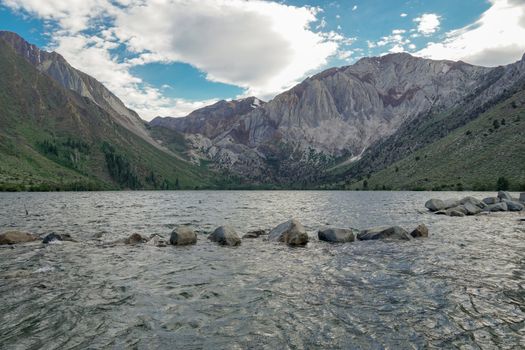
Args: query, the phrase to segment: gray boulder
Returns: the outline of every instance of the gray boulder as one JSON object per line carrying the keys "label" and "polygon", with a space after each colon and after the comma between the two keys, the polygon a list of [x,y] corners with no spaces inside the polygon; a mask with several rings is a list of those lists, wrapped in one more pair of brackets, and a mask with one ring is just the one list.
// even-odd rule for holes
{"label": "gray boulder", "polygon": [[448,216],[453,216],[455,215],[450,215],[451,212],[460,212],[465,215],[467,215],[468,212],[466,208],[462,205],[458,205],[458,206],[451,208],[447,209],[446,211]]}
{"label": "gray boulder", "polygon": [[425,203],[425,207],[431,211],[435,212],[438,211],[445,209],[445,206],[442,200],[438,199],[430,199]]}
{"label": "gray boulder", "polygon": [[197,241],[197,236],[195,232],[189,228],[184,226],[180,226],[182,227],[175,228],[172,232],[170,238],[170,244],[173,245],[186,245],[195,244]]}
{"label": "gray boulder", "polygon": [[230,226],[220,226],[207,238],[221,245],[236,246],[241,244],[241,240],[238,236],[234,229]]}
{"label": "gray boulder", "polygon": [[475,215],[481,212],[483,210],[480,207],[475,205],[470,202],[466,202],[463,204],[463,208],[466,210],[466,214],[469,215]]}
{"label": "gray boulder", "polygon": [[444,209],[447,209],[456,207],[460,206],[460,204],[459,200],[451,199],[445,199],[447,200],[443,200],[444,205]]}
{"label": "gray boulder", "polygon": [[508,209],[508,207],[506,203],[504,202],[500,202],[498,203],[492,204],[483,209],[485,211],[494,212],[503,211],[507,211]]}
{"label": "gray boulder", "polygon": [[455,209],[449,209],[446,211],[446,215],[453,217],[464,217],[466,214],[462,211]]}
{"label": "gray boulder", "polygon": [[486,205],[485,203],[479,200],[474,197],[470,196],[469,196],[460,200],[460,204],[463,205],[467,204],[468,203],[483,209]]}
{"label": "gray boulder", "polygon": [[525,203],[525,193],[520,193],[519,201],[523,203]]}
{"label": "gray boulder", "polygon": [[524,210],[525,206],[522,204],[516,201],[504,201],[504,202],[507,206],[508,211],[520,211]]}
{"label": "gray boulder", "polygon": [[282,223],[270,231],[269,236],[269,240],[275,241],[282,242],[292,246],[302,246],[308,244],[308,236],[305,229],[301,223],[295,219],[288,220],[290,221]]}
{"label": "gray boulder", "polygon": [[9,231],[2,234],[0,234],[0,245],[9,245],[21,243],[25,243],[34,241],[38,240],[38,237],[29,233],[25,232],[17,231]]}
{"label": "gray boulder", "polygon": [[355,229],[333,228],[318,231],[318,239],[324,241],[334,243],[339,243],[352,242],[355,240],[356,236],[359,232],[359,231]]}
{"label": "gray boulder", "polygon": [[382,226],[380,227],[376,227],[364,230],[359,233],[357,237],[360,240],[368,240],[389,239],[406,240],[410,240],[412,237],[407,231],[402,228],[398,226]]}
{"label": "gray boulder", "polygon": [[506,201],[512,201],[513,199],[509,192],[503,191],[499,191],[497,196],[501,201],[505,200]]}
{"label": "gray boulder", "polygon": [[428,233],[428,229],[425,224],[421,224],[409,234],[414,238],[427,237],[428,237],[429,231]]}
{"label": "gray boulder", "polygon": [[166,247],[168,243],[163,237],[157,234],[152,234],[147,242],[148,245],[150,245],[158,247]]}
{"label": "gray boulder", "polygon": [[492,205],[500,202],[501,200],[497,197],[487,197],[482,200],[485,204],[490,205]]}
{"label": "gray boulder", "polygon": [[267,234],[265,230],[254,230],[246,233],[242,238],[244,239],[253,238],[257,238],[263,235],[265,235]]}

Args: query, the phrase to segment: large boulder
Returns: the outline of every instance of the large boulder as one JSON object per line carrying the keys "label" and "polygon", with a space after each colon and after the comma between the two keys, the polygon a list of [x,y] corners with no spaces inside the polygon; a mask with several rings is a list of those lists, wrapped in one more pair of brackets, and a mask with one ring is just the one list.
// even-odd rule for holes
{"label": "large boulder", "polygon": [[463,208],[466,210],[466,214],[469,215],[475,215],[481,212],[483,210],[480,207],[475,205],[470,202],[466,202],[463,204]]}
{"label": "large boulder", "polygon": [[[464,216],[468,214],[468,212],[466,208],[462,205],[458,205],[458,206],[451,208],[450,208],[446,210],[446,214],[450,216]],[[462,215],[453,215],[451,214],[456,212],[458,212],[464,214]]]}
{"label": "large boulder", "polygon": [[402,228],[398,226],[383,226],[379,227],[376,227],[364,230],[359,233],[357,237],[360,240],[368,240],[389,239],[406,240],[410,240],[412,236],[408,232]]}
{"label": "large boulder", "polygon": [[499,191],[497,197],[502,201],[512,201],[513,199],[509,192],[503,191]]}
{"label": "large boulder", "polygon": [[47,244],[60,241],[74,241],[71,236],[70,234],[57,234],[53,232],[44,237],[42,243]]}
{"label": "large boulder", "polygon": [[519,202],[515,201],[504,201],[504,202],[507,206],[508,211],[520,211],[524,210],[525,206]]}
{"label": "large boulder", "polygon": [[189,228],[184,226],[180,226],[182,227],[175,228],[172,232],[170,238],[170,244],[175,245],[188,245],[195,244],[197,241],[197,236],[195,232]]}
{"label": "large boulder", "polygon": [[470,196],[469,196],[460,200],[460,204],[463,205],[467,204],[468,203],[472,205],[476,206],[482,209],[487,205],[483,202],[479,200],[474,197]]}
{"label": "large boulder", "polygon": [[338,243],[353,242],[360,231],[355,229],[333,228],[318,231],[318,239],[324,241],[334,243]]}
{"label": "large boulder", "polygon": [[241,240],[235,231],[231,226],[220,226],[207,238],[221,245],[237,246],[241,244]]}
{"label": "large boulder", "polygon": [[445,209],[453,208],[456,207],[460,206],[460,204],[459,200],[453,199],[445,199],[447,200],[443,200],[444,208]]}
{"label": "large boulder", "polygon": [[449,209],[446,211],[446,215],[453,217],[464,217],[466,214],[462,211],[455,209]]}
{"label": "large boulder", "polygon": [[503,211],[507,211],[508,209],[508,207],[506,203],[504,202],[500,202],[498,203],[492,204],[483,209],[485,211],[494,212]]}
{"label": "large boulder", "polygon": [[269,236],[269,240],[283,242],[289,245],[294,246],[299,246],[306,245],[308,241],[308,236],[305,229],[301,223],[295,219],[288,220],[290,221],[282,223],[270,231]]}
{"label": "large boulder", "polygon": [[525,193],[520,193],[519,201],[523,203],[525,203]]}
{"label": "large boulder", "polygon": [[487,205],[492,205],[500,202],[501,200],[497,197],[488,197],[481,200]]}
{"label": "large boulder", "polygon": [[263,235],[265,235],[268,233],[264,230],[254,230],[246,233],[242,238],[245,239],[253,238],[257,238]]}
{"label": "large boulder", "polygon": [[0,245],[9,245],[21,243],[25,243],[34,241],[38,240],[38,237],[26,232],[16,231],[9,231],[2,234],[0,234]]}
{"label": "large boulder", "polygon": [[425,203],[425,207],[431,211],[435,212],[438,211],[445,209],[445,206],[442,200],[438,199],[430,199]]}
{"label": "large boulder", "polygon": [[409,234],[414,238],[427,237],[428,237],[429,231],[428,233],[428,229],[425,224],[421,224]]}

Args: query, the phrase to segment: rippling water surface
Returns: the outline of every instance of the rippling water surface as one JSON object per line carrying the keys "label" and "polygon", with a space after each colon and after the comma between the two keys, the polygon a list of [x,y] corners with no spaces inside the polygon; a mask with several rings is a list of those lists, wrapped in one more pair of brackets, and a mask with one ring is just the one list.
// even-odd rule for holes
{"label": "rippling water surface", "polygon": [[[96,348],[267,349],[338,348],[342,349],[421,348],[434,347],[480,349],[525,347],[525,223],[518,220],[525,214],[502,213],[462,218],[436,216],[424,211],[424,202],[431,197],[489,196],[487,193],[335,192],[250,191],[226,192],[191,192],[20,193],[0,193],[0,232],[12,229],[26,230],[42,235],[50,232],[69,233],[80,242],[46,245],[35,243],[0,248],[0,349]],[[220,247],[208,241],[205,236],[218,225],[231,224],[241,235],[252,229],[268,229],[292,217],[299,219],[309,231],[311,241],[306,248],[293,248],[259,239],[243,240],[241,247]],[[316,229],[326,226],[366,228],[374,225],[395,224],[411,229],[423,222],[429,227],[431,237],[407,242],[372,241],[333,245],[317,241]],[[126,237],[135,232],[145,235],[157,233],[167,237],[176,225],[189,225],[199,232],[197,245],[188,247],[108,246],[103,243]]]}

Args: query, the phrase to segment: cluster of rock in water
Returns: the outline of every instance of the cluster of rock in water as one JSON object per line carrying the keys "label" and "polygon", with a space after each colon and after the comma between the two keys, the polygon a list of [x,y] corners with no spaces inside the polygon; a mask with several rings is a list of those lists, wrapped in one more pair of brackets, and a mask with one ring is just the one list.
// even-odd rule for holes
{"label": "cluster of rock in water", "polygon": [[[422,223],[410,233],[399,226],[382,226],[363,230],[339,228],[330,228],[318,231],[318,240],[335,243],[344,243],[359,240],[374,240],[385,239],[406,240],[428,236],[428,228]],[[309,237],[303,225],[294,218],[277,226],[269,232],[262,230],[251,231],[244,235],[242,239],[258,238],[262,236],[267,236],[267,240],[285,243],[290,246],[303,246],[308,243]],[[147,238],[135,233],[127,238],[109,243],[112,244],[148,244],[160,247],[170,245],[178,246],[195,244],[197,240],[197,235],[190,227],[182,226],[173,230],[168,240],[158,234],[154,234]],[[208,239],[220,245],[237,246],[241,244],[242,240],[231,226],[220,226],[208,235]],[[36,241],[41,238],[28,233],[16,231],[11,231],[0,235],[0,245],[22,243]],[[62,234],[50,233],[41,240],[44,244],[60,241],[74,241],[69,234]]]}
{"label": "cluster of rock in water", "polygon": [[442,199],[430,199],[425,203],[425,207],[436,214],[461,217],[468,215],[476,215],[482,213],[505,211],[523,211],[525,208],[525,193],[521,193],[519,198],[514,198],[507,192],[503,191],[499,191],[496,197],[489,197],[479,200],[473,197],[466,197],[460,200],[452,199],[440,200]]}

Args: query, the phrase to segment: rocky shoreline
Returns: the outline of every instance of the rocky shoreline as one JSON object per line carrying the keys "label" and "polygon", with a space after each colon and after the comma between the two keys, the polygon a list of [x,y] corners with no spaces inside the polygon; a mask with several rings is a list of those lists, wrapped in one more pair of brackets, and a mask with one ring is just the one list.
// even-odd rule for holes
{"label": "rocky shoreline", "polygon": [[[223,246],[239,246],[246,239],[255,239],[263,237],[265,241],[283,243],[289,246],[306,246],[310,238],[304,226],[295,218],[278,225],[270,231],[262,230],[250,231],[243,235],[241,239],[233,227],[227,225],[219,227],[207,236],[208,240]],[[356,241],[381,240],[409,240],[422,237],[428,237],[428,229],[423,223],[410,232],[398,226],[381,226],[360,230],[353,228],[329,228],[317,231],[318,240],[330,243],[348,243]],[[192,245],[197,243],[198,235],[190,228],[186,226],[179,226],[172,231],[169,238],[165,238],[158,234],[153,234],[147,237],[134,233],[127,238],[105,243],[105,246],[146,244],[164,248],[169,245],[178,246]],[[49,244],[66,241],[77,242],[68,234],[57,234],[53,232],[41,237],[30,233],[19,231],[8,231],[0,235],[0,245],[12,245],[40,241],[44,244]],[[95,235],[94,239],[101,238]]]}
{"label": "rocky shoreline", "polygon": [[447,199],[443,200],[434,198],[429,200],[425,203],[425,207],[437,215],[444,215],[456,217],[460,217],[472,215],[478,215],[493,212],[507,212],[505,211],[517,212],[525,210],[525,193],[521,193],[519,198],[515,198],[505,191],[499,191],[496,197],[488,197],[480,200],[470,196],[459,200],[455,199]]}

